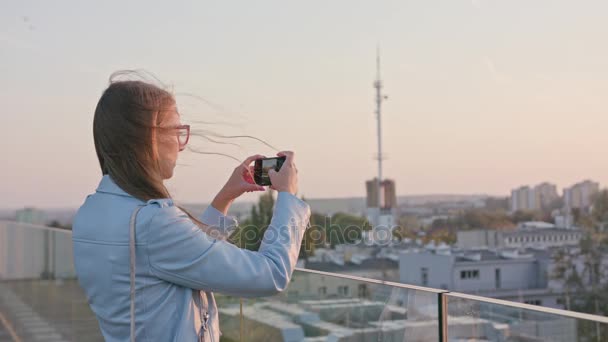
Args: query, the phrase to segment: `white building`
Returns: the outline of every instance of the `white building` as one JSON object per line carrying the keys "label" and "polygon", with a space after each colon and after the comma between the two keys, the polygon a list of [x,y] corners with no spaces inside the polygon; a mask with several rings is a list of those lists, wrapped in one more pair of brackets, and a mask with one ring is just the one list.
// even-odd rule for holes
{"label": "white building", "polygon": [[535,205],[537,209],[544,209],[548,208],[551,204],[553,202],[559,198],[559,195],[557,191],[557,185],[545,182],[540,184],[539,184],[534,187]]}
{"label": "white building", "polygon": [[577,229],[568,229],[544,222],[526,222],[520,224],[516,230],[508,231],[484,230],[479,230],[461,231],[457,232],[457,246],[462,249],[475,248],[524,248],[528,247],[537,248],[543,248],[573,246],[578,246],[582,236],[582,232]]}
{"label": "white building", "polygon": [[534,204],[535,198],[533,190],[528,186],[523,186],[516,189],[512,190],[511,195],[511,210],[512,212],[524,210],[534,210]]}
{"label": "white building", "polygon": [[551,262],[550,251],[528,250],[521,252],[516,249],[479,249],[455,250],[408,252],[402,253],[399,264],[400,282],[404,283],[478,295],[482,296],[555,308],[565,308],[562,300],[563,292],[559,289],[549,288]]}
{"label": "white building", "polygon": [[559,198],[556,185],[546,182],[544,182],[533,187],[527,186],[523,186],[511,191],[511,212],[520,211],[526,211],[541,210],[549,207],[552,202]]}
{"label": "white building", "polygon": [[585,180],[569,187],[564,189],[564,195],[565,209],[569,212],[573,209],[580,209],[584,211],[590,210],[593,201],[593,197],[599,192],[599,183],[588,180]]}

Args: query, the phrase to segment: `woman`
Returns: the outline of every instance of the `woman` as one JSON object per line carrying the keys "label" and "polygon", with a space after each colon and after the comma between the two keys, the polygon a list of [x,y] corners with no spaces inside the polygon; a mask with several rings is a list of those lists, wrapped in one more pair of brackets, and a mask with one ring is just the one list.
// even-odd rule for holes
{"label": "woman", "polygon": [[239,297],[249,297],[273,295],[285,289],[293,272],[304,231],[310,217],[310,210],[307,204],[294,196],[297,191],[297,173],[292,152],[282,152],[286,160],[279,172],[270,172],[272,187],[278,192],[273,218],[258,252],[241,249],[225,241],[226,232],[236,225],[236,221],[226,215],[231,202],[245,192],[264,189],[251,181],[249,164],[261,155],[250,156],[236,169],[198,221],[175,205],[162,181],[172,177],[178,154],[186,146],[189,136],[189,126],[181,124],[174,98],[168,91],[142,81],[111,81],[97,104],[94,120],[94,141],[103,176],[95,193],[88,196],[78,211],[73,223],[74,262],[78,279],[99,322],[101,331],[107,341],[219,341],[220,334],[217,309],[213,291]]}

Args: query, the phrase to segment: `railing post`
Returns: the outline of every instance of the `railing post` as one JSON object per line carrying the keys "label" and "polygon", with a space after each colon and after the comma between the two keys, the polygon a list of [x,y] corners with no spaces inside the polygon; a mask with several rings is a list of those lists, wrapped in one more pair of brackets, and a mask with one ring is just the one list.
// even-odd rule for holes
{"label": "railing post", "polygon": [[448,334],[447,317],[448,313],[447,306],[447,297],[445,294],[448,292],[438,293],[438,337],[440,342],[448,342]]}
{"label": "railing post", "polygon": [[241,298],[239,299],[240,307],[239,326],[239,341],[241,342],[245,341],[243,339],[244,334],[243,333],[244,324],[243,309],[243,299]]}

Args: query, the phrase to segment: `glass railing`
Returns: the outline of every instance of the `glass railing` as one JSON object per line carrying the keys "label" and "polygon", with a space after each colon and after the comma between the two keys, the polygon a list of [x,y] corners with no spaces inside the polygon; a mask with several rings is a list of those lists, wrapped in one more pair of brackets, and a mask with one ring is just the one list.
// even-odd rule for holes
{"label": "glass railing", "polygon": [[[223,341],[585,341],[608,341],[608,318],[604,317],[440,290],[338,274],[297,268],[287,290],[276,296],[256,299],[244,299],[217,295]],[[0,222],[0,341],[103,341],[97,322],[74,275],[70,231],[10,222]]]}
{"label": "glass railing", "polygon": [[85,296],[76,280],[73,263],[71,231],[21,223],[0,221],[0,341],[103,341],[96,319],[90,309]]}
{"label": "glass railing", "polygon": [[410,341],[440,341],[441,294],[446,291],[390,283],[355,277],[340,276],[330,273],[299,269],[294,272],[289,288],[278,296],[258,299],[244,299],[240,302],[222,306],[220,310],[224,336],[231,340],[250,341],[404,341],[406,335]]}
{"label": "glass railing", "polygon": [[599,316],[520,303],[458,293],[444,293],[446,300],[448,329],[447,334],[448,340],[507,341],[598,341],[608,341],[608,318]]}

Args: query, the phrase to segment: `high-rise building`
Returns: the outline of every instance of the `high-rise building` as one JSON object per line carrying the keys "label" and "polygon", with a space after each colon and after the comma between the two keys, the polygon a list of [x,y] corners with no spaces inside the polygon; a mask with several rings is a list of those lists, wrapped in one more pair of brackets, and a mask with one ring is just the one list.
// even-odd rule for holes
{"label": "high-rise building", "polygon": [[528,186],[523,186],[516,189],[512,190],[511,195],[511,212],[526,210],[534,210],[535,202],[535,197],[534,190]]}
{"label": "high-rise building", "polygon": [[366,181],[366,204],[367,208],[377,208],[379,207],[378,202],[379,196],[377,195],[378,191],[377,178],[372,179],[374,180],[370,180]]}
{"label": "high-rise building", "polygon": [[397,206],[395,181],[389,179],[385,179],[382,183],[382,188],[384,191],[382,198],[383,198],[382,208],[396,208]]}
{"label": "high-rise building", "polygon": [[545,182],[532,187],[528,186],[523,186],[511,191],[511,212],[520,211],[527,211],[542,210],[548,208],[553,201],[559,198],[556,185]]}
{"label": "high-rise building", "polygon": [[592,204],[593,198],[599,191],[599,183],[590,180],[586,180],[575,184],[568,188],[564,188],[564,196],[565,208],[568,212],[573,209],[580,209],[585,211],[589,210]]}
{"label": "high-rise building", "polygon": [[535,205],[535,209],[545,209],[549,208],[552,203],[559,198],[556,185],[546,182],[539,184],[534,187]]}
{"label": "high-rise building", "polygon": [[377,177],[372,180],[368,180],[366,183],[366,190],[367,194],[366,201],[367,207],[371,208],[392,209],[397,207],[397,202],[395,182],[390,179],[386,179],[381,182],[380,187],[380,193],[378,196],[378,192]]}
{"label": "high-rise building", "polygon": [[374,178],[374,179],[366,181],[366,190],[367,194],[366,198],[367,210],[367,219],[374,227],[379,226],[392,228],[395,224],[395,213],[397,206],[397,201],[395,183],[393,180],[387,179],[383,180],[378,188],[378,178]]}

